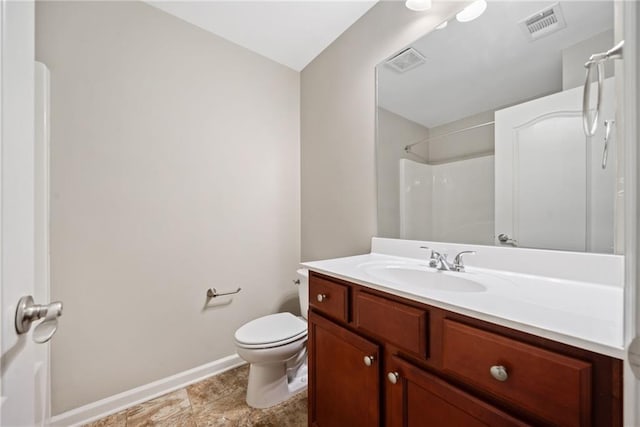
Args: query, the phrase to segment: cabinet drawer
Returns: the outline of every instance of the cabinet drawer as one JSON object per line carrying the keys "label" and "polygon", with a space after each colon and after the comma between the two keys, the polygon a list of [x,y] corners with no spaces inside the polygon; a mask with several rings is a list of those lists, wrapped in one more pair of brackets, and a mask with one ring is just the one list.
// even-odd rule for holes
{"label": "cabinet drawer", "polygon": [[387,402],[386,423],[387,427],[421,427],[425,426],[478,427],[525,427],[529,425],[521,421],[483,401],[457,388],[413,365],[397,357],[391,357],[388,364],[388,373],[385,385],[385,395]]}
{"label": "cabinet drawer", "polygon": [[[591,364],[577,359],[572,358],[450,320],[445,319],[443,327],[443,367],[444,371],[480,388],[507,402],[512,403],[551,423],[566,426],[591,426]],[[494,378],[494,374],[500,378],[501,371],[499,367],[503,367],[506,374],[501,377],[502,381]]]}
{"label": "cabinet drawer", "polygon": [[416,308],[384,298],[361,292],[356,292],[354,310],[355,323],[357,328],[379,337],[384,340],[423,357],[427,357],[427,347],[428,315],[426,310]]}
{"label": "cabinet drawer", "polygon": [[348,287],[314,275],[311,275],[309,285],[309,302],[310,306],[327,315],[344,322],[348,322]]}

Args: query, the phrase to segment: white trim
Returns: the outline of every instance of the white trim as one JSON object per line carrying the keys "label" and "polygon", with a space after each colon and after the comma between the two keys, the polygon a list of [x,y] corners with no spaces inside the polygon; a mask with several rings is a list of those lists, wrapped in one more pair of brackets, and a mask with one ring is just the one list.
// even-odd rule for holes
{"label": "white trim", "polygon": [[149,400],[229,370],[242,365],[246,363],[236,354],[223,358],[171,376],[109,397],[57,415],[51,418],[50,425],[54,427],[58,426],[65,427],[82,425],[121,411],[132,406]]}
{"label": "white trim", "polygon": [[[2,224],[2,186],[3,182],[2,177],[3,170],[2,165],[3,158],[2,153],[2,148],[5,144],[5,140],[3,136],[3,131],[4,121],[3,117],[4,113],[2,106],[4,98],[4,89],[2,84],[3,70],[5,65],[3,60],[5,39],[4,34],[6,14],[5,9],[6,0],[0,0],[0,319],[2,319],[3,308],[2,291],[4,283],[2,278],[3,272],[2,264],[1,260],[3,255],[2,250],[2,244],[3,236],[1,224]],[[1,373],[4,369],[4,364],[0,357],[0,422],[2,419],[3,408],[7,399],[6,392],[3,386]],[[0,354],[2,349],[2,344],[0,341]]]}
{"label": "white trim", "polygon": [[[638,245],[640,241],[640,227],[638,221],[638,205],[640,185],[637,167],[640,161],[638,146],[638,131],[637,120],[640,113],[638,91],[638,44],[640,40],[637,27],[640,22],[640,11],[635,2],[621,2],[621,9],[618,16],[622,16],[623,37],[625,41],[623,66],[624,82],[622,105],[623,110],[625,174],[624,179],[625,189],[624,233],[625,275],[625,347],[627,351],[632,340],[637,337],[640,330],[640,292],[638,292],[638,277],[640,277],[640,263],[638,263]],[[625,426],[640,426],[640,409],[638,405],[640,398],[640,379],[635,377],[630,367],[628,353],[625,358],[623,375],[624,383],[623,397],[624,401],[623,421]]]}
{"label": "white trim", "polygon": [[[45,64],[36,61],[34,67],[35,87],[34,154],[34,209],[35,279],[33,295],[36,302],[46,304],[51,303],[50,292],[50,246],[49,242],[50,232],[49,226],[50,160],[50,73]],[[43,403],[36,407],[36,425],[47,425],[51,416],[50,344],[37,345],[35,351],[37,365],[35,377],[36,381],[37,401]]]}

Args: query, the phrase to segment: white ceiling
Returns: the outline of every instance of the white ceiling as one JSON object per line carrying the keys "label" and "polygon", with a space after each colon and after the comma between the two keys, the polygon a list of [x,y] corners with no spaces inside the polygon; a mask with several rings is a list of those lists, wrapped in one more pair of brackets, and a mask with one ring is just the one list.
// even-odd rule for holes
{"label": "white ceiling", "polygon": [[160,9],[228,40],[295,70],[300,71],[349,27],[375,4],[377,0],[326,1],[217,1],[162,1],[152,0],[146,2]]}
{"label": "white ceiling", "polygon": [[481,112],[494,110],[558,91],[562,89],[562,50],[613,27],[613,1],[562,1],[561,5],[567,26],[563,29],[534,41],[529,41],[517,23],[554,2],[550,1],[511,1],[507,2],[489,1],[487,10],[480,18],[468,23],[461,23],[451,20],[446,28],[433,31],[411,45],[426,57],[425,63],[401,74],[384,64],[378,66],[378,104],[386,109],[427,127],[440,125]]}

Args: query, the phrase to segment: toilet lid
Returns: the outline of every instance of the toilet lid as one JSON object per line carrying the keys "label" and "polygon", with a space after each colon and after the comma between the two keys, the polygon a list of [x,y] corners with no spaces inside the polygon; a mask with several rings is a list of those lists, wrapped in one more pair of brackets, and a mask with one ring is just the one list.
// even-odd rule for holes
{"label": "toilet lid", "polygon": [[259,318],[251,321],[239,328],[235,333],[235,338],[237,342],[248,345],[267,344],[283,341],[307,333],[307,323],[299,318],[289,313],[278,313]]}

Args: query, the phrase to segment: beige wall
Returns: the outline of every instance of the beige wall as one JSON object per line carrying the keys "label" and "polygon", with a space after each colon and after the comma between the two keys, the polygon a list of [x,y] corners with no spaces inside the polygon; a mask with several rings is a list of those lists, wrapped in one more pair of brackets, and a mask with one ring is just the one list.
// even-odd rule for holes
{"label": "beige wall", "polygon": [[404,148],[408,145],[429,137],[429,129],[378,106],[377,111],[378,125],[376,147],[377,203],[378,226],[377,235],[381,237],[397,238],[400,234],[400,169],[399,160],[404,158],[423,163],[428,157],[428,143],[416,145],[412,150],[417,156],[405,152]]}
{"label": "beige wall", "polygon": [[301,140],[302,260],[327,258],[369,252],[370,238],[376,234],[375,130],[375,81],[374,70],[377,63],[429,31],[465,4],[460,2],[441,3],[435,2],[428,14],[409,11],[402,2],[382,1],[375,6],[305,68],[301,74]]}
{"label": "beige wall", "polygon": [[[429,141],[429,156],[430,164],[435,164],[482,156],[489,155],[494,153],[494,126],[490,125],[469,129],[471,127],[476,126],[494,121],[494,111],[489,111],[480,113],[438,126],[430,128],[430,137],[433,139]],[[458,133],[452,133],[461,130],[465,131]]]}
{"label": "beige wall", "polygon": [[[585,71],[584,64],[592,54],[600,52],[607,52],[614,44],[614,30],[608,30],[588,39],[582,41],[562,51],[562,90],[566,90],[584,85],[585,77]],[[605,65],[605,77],[610,77],[614,75],[614,62],[607,62]]]}
{"label": "beige wall", "polygon": [[[52,347],[53,410],[56,414],[235,353],[233,333],[244,321],[276,311],[284,304],[296,305],[297,291],[292,283],[299,258],[300,227],[299,124],[299,74],[140,2],[45,2],[36,4],[37,58],[51,69],[51,233],[52,297],[64,301],[65,311]],[[239,286],[243,289],[229,304],[204,309],[208,286],[225,292]]]}

